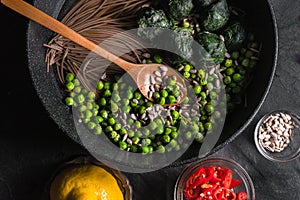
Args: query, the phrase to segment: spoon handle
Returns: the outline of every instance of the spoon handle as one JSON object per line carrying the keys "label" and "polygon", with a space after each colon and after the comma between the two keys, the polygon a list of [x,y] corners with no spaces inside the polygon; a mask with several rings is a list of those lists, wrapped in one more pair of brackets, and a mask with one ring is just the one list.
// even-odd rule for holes
{"label": "spoon handle", "polygon": [[86,38],[81,35],[69,27],[52,17],[40,10],[26,2],[22,0],[1,0],[1,3],[6,6],[20,14],[28,18],[49,29],[67,38],[81,46],[89,50],[114,63],[122,68],[126,71],[130,71],[130,70],[134,65],[118,57],[102,48]]}

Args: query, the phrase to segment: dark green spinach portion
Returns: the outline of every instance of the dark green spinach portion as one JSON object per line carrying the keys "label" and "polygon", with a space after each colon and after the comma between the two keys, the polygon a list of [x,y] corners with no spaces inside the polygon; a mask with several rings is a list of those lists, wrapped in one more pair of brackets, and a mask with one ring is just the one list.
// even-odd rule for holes
{"label": "dark green spinach portion", "polygon": [[149,7],[142,11],[141,16],[138,20],[138,27],[139,25],[138,31],[138,35],[144,38],[151,40],[153,39],[161,33],[161,29],[168,29],[172,27],[172,23],[167,17],[164,11],[160,9],[155,9],[151,7]]}
{"label": "dark green spinach portion", "polygon": [[199,6],[198,5],[201,7],[206,7],[210,5],[216,1],[217,0],[195,0],[194,3],[195,1],[195,5]]}
{"label": "dark green spinach portion", "polygon": [[245,39],[246,37],[246,32],[244,28],[240,22],[236,22],[226,28],[225,29],[222,34],[224,36],[225,40],[225,44],[227,48],[227,49],[232,50],[239,48]]}
{"label": "dark green spinach portion", "polygon": [[164,7],[166,8],[166,10],[172,19],[179,21],[183,20],[183,19],[189,15],[194,7],[193,2],[193,0],[167,0]]}
{"label": "dark green spinach portion", "polygon": [[[206,51],[205,55],[200,55],[204,58],[202,59],[208,63],[212,63],[216,65],[221,63],[224,60],[226,51],[226,47],[224,42],[217,34],[213,33],[206,32],[202,32],[198,34],[196,39],[197,39],[198,42]],[[201,54],[203,53],[202,51]]]}
{"label": "dark green spinach portion", "polygon": [[211,32],[221,29],[224,25],[228,22],[230,14],[226,0],[220,0],[212,5],[207,11],[202,14],[204,14],[201,20],[202,20],[202,25],[204,29],[205,30]]}
{"label": "dark green spinach portion", "polygon": [[174,42],[176,53],[185,59],[187,59],[191,58],[193,53],[192,44],[194,39],[192,35],[192,30],[190,29],[180,28],[176,28],[172,36]]}

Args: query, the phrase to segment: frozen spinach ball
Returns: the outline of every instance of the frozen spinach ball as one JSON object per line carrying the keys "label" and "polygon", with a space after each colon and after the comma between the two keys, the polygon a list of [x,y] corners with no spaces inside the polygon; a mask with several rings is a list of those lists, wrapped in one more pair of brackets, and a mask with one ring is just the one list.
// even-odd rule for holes
{"label": "frozen spinach ball", "polygon": [[164,11],[160,9],[155,9],[150,7],[144,10],[143,10],[138,20],[138,27],[139,25],[138,31],[138,35],[144,38],[151,40],[160,34],[162,30],[160,29],[167,29],[169,28],[173,25],[167,17]]}
{"label": "frozen spinach ball", "polygon": [[167,0],[165,7],[168,13],[172,19],[180,21],[181,20],[182,20],[190,14],[194,6],[193,4],[193,0]]}
{"label": "frozen spinach ball", "polygon": [[208,6],[215,2],[217,0],[195,0],[195,5],[199,6],[204,7]]}
{"label": "frozen spinach ball", "polygon": [[246,37],[246,32],[243,26],[238,22],[236,22],[226,28],[222,33],[225,39],[225,44],[227,48],[228,49],[232,50],[237,48],[242,44]]}
{"label": "frozen spinach ball", "polygon": [[202,55],[200,55],[202,59],[208,63],[207,65],[214,64],[216,65],[220,63],[224,60],[225,54],[227,50],[226,49],[224,41],[220,39],[220,37],[214,33],[204,32],[202,32],[197,35],[197,40],[200,45],[207,51],[205,52],[204,56],[202,51],[201,53]]}
{"label": "frozen spinach ball", "polygon": [[221,0],[217,2],[213,4],[212,4],[211,8],[210,8],[205,12],[204,13],[202,21],[202,23],[204,30],[211,32],[213,32],[220,29],[221,28],[226,24],[229,19],[229,15],[230,15],[228,7],[226,0]]}
{"label": "frozen spinach ball", "polygon": [[193,53],[192,46],[193,39],[192,34],[192,30],[188,29],[180,28],[176,28],[172,36],[174,41],[175,48],[177,52],[176,53],[180,55],[185,59],[190,59]]}

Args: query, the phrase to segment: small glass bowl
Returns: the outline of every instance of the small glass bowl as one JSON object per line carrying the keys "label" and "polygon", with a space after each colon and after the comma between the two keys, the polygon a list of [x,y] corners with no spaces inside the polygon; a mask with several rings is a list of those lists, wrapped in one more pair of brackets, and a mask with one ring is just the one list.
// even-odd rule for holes
{"label": "small glass bowl", "polygon": [[210,156],[208,158],[191,163],[186,166],[181,173],[178,178],[175,185],[174,196],[174,200],[183,200],[185,199],[184,194],[184,189],[186,182],[188,179],[197,169],[202,167],[217,166],[228,168],[232,170],[233,179],[237,179],[243,182],[242,183],[242,184],[238,186],[233,189],[235,193],[242,192],[246,192],[248,196],[247,200],[255,200],[255,191],[253,182],[251,178],[247,172],[240,164],[233,160],[229,158],[221,157]]}
{"label": "small glass bowl", "polygon": [[[254,141],[257,148],[261,155],[268,159],[269,160],[279,162],[287,162],[295,159],[300,156],[300,128],[299,130],[300,124],[300,117],[298,116],[294,113],[290,111],[284,110],[277,110],[269,113],[263,116],[258,122],[254,131]],[[262,145],[259,141],[259,129],[264,123],[267,118],[272,115],[278,114],[282,113],[290,115],[292,120],[296,126],[293,131],[294,131],[294,134],[291,139],[289,143],[282,151],[278,152],[274,151],[275,152],[268,150],[264,147]]]}
{"label": "small glass bowl", "polygon": [[43,200],[50,200],[50,190],[51,184],[54,179],[58,173],[59,173],[63,170],[74,167],[89,164],[95,165],[100,167],[104,169],[112,175],[115,179],[120,188],[120,189],[123,194],[124,200],[131,200],[132,198],[132,189],[128,179],[124,174],[117,170],[109,167],[95,159],[94,157],[87,155],[79,155],[72,159],[63,163],[55,170],[46,184],[46,187],[43,189],[45,190],[42,197]]}

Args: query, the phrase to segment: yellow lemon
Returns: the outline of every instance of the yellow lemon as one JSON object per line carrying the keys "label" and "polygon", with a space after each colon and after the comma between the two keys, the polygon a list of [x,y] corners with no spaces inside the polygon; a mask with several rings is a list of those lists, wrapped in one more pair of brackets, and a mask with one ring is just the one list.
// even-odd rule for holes
{"label": "yellow lemon", "polygon": [[123,195],[117,182],[115,178],[108,172],[104,169],[100,167],[95,165],[89,164],[90,165],[85,165],[69,168],[62,171],[55,177],[51,185],[50,190],[50,200],[124,200]]}

